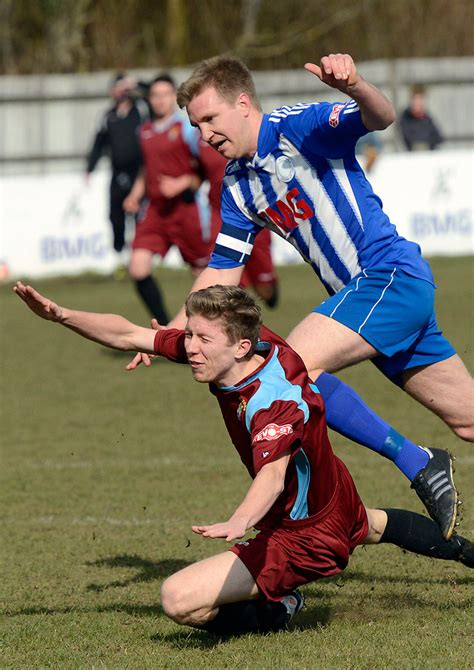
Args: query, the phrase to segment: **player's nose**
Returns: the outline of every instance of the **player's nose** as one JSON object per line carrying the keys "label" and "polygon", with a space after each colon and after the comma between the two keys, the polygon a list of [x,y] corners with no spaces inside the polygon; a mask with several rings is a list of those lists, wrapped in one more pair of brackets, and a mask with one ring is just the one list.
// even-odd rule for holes
{"label": "player's nose", "polygon": [[185,339],[185,349],[188,356],[189,356],[196,353],[198,349],[198,339],[193,336]]}
{"label": "player's nose", "polygon": [[208,143],[211,141],[214,133],[209,128],[201,127],[201,135],[203,140]]}

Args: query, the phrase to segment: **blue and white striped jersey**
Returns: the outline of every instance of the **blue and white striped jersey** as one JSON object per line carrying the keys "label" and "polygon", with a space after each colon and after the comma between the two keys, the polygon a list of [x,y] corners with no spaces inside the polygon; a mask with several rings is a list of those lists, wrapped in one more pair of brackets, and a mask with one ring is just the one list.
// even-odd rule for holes
{"label": "blue and white striped jersey", "polygon": [[244,158],[228,162],[222,188],[222,225],[209,265],[215,268],[230,268],[245,264],[251,253],[255,236],[264,226],[269,228],[292,244],[313,268],[330,294],[337,292],[365,268],[397,266],[410,274],[433,283],[431,270],[422,257],[418,245],[401,237],[383,210],[381,201],[374,193],[355,157],[355,145],[358,139],[368,132],[363,124],[357,103],[352,100],[346,103],[316,103],[282,107],[264,115],[259,133],[257,153],[251,160]]}

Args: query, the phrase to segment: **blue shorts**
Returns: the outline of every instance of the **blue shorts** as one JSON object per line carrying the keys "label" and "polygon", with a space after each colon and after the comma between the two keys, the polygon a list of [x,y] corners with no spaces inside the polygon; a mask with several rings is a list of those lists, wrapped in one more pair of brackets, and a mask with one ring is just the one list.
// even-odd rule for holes
{"label": "blue shorts", "polygon": [[456,352],[438,328],[434,310],[434,286],[428,282],[412,276],[398,268],[362,270],[347,286],[315,308],[314,312],[322,314],[332,318],[359,334],[381,354],[371,360],[389,379],[400,385],[402,381],[401,375],[404,370],[437,362],[453,356]]}

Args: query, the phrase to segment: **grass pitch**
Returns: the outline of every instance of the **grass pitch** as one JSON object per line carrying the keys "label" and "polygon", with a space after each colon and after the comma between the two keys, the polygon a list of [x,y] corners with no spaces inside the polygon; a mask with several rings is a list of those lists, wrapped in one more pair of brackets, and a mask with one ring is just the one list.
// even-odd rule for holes
{"label": "grass pitch", "polygon": [[[226,434],[217,405],[205,386],[193,382],[187,368],[159,360],[151,370],[123,371],[130,356],[101,348],[56,325],[38,320],[12,293],[10,286],[1,286],[1,499],[3,524],[1,549],[3,618],[0,668],[294,668],[303,669],[472,668],[473,576],[464,566],[410,555],[388,545],[357,550],[344,574],[303,588],[308,603],[290,632],[220,641],[167,621],[159,606],[160,581],[180,567],[223,549],[226,543],[195,537],[190,530],[192,523],[225,520],[241,499],[250,483]],[[368,362],[340,374],[382,415],[398,429],[422,444],[450,448],[457,456],[456,480],[466,507],[460,532],[474,537],[474,448],[457,440],[439,420],[395,388]],[[473,287],[472,258],[438,259],[432,263],[439,287],[437,301],[439,322],[472,370],[474,348],[472,322]],[[350,468],[366,505],[422,509],[406,480],[388,461],[333,434],[333,446]],[[35,282],[38,289],[67,307],[123,314],[135,322],[147,324],[147,316],[129,283],[93,277]],[[281,268],[282,300],[277,312],[266,312],[266,323],[284,336],[323,296],[307,267]],[[158,271],[172,310],[177,309],[191,282],[187,271]]]}

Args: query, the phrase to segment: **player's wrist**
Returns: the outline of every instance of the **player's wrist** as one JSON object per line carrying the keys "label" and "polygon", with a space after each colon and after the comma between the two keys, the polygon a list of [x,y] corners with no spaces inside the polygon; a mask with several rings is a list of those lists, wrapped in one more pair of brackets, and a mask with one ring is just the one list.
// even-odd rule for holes
{"label": "player's wrist", "polygon": [[235,514],[230,518],[228,523],[232,525],[234,528],[238,528],[242,532],[242,536],[251,526],[251,520],[248,515]]}
{"label": "player's wrist", "polygon": [[368,83],[364,78],[357,73],[356,80],[352,83],[347,85],[345,92],[351,97],[355,99],[364,94],[365,89],[366,90]]}
{"label": "player's wrist", "polygon": [[69,318],[70,320],[71,311],[58,305],[56,314],[54,314],[52,320],[57,323],[59,323],[62,325],[67,325],[68,323]]}

